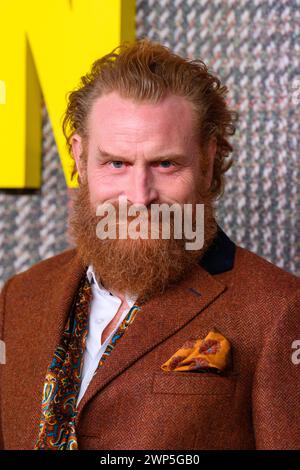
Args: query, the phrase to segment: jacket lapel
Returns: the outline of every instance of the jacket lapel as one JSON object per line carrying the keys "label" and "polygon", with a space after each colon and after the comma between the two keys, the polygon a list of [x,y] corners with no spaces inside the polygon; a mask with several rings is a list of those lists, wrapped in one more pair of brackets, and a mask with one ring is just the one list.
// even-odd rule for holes
{"label": "jacket lapel", "polygon": [[108,359],[108,364],[99,369],[89,385],[78,406],[78,419],[85,406],[94,396],[116,377],[129,367],[137,360],[167,338],[183,327],[219,296],[226,288],[225,284],[218,281],[199,265],[185,279],[175,286],[168,289],[163,295],[157,296],[142,306],[131,325],[126,330],[124,335]]}

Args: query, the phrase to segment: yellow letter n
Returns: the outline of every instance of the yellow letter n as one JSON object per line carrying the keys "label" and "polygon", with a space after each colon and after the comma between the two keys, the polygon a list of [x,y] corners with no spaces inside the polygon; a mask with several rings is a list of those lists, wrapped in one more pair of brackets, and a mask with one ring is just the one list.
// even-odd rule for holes
{"label": "yellow letter n", "polygon": [[109,52],[125,40],[133,41],[135,36],[135,0],[25,0],[1,0],[0,7],[0,136],[1,140],[0,159],[0,188],[39,188],[41,183],[41,105],[43,94],[68,187],[78,186],[71,178],[72,160],[68,154],[61,126],[64,112],[67,104],[66,97],[67,93],[78,86],[80,77],[86,74],[95,60]]}

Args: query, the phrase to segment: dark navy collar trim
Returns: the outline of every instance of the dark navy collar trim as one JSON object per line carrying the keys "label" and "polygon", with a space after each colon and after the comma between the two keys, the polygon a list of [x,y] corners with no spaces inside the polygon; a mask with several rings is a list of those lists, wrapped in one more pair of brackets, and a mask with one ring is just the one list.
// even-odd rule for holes
{"label": "dark navy collar trim", "polygon": [[208,249],[199,262],[202,267],[211,274],[217,274],[225,272],[230,270],[233,268],[235,255],[236,247],[235,243],[226,235],[219,225],[217,225],[217,232],[215,237],[212,243]]}

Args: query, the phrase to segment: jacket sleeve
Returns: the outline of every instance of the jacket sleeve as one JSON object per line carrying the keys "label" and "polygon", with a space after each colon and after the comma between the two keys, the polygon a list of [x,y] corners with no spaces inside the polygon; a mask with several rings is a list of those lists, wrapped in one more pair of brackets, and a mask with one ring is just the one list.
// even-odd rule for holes
{"label": "jacket sleeve", "polygon": [[300,329],[300,291],[297,291],[293,298],[286,301],[286,308],[276,316],[275,322],[271,324],[266,334],[255,372],[252,391],[252,413],[256,445],[256,449],[300,449]]}
{"label": "jacket sleeve", "polygon": [[[5,301],[7,292],[8,284],[10,283],[11,279],[9,279],[5,284],[0,294],[0,340],[4,342],[4,321],[5,305]],[[3,429],[2,420],[2,402],[1,404],[2,397],[1,393],[2,387],[2,371],[4,366],[5,368],[5,358],[1,357],[0,364],[0,450],[4,449]],[[3,345],[1,343],[0,347],[3,352]],[[4,364],[2,363],[4,358]]]}

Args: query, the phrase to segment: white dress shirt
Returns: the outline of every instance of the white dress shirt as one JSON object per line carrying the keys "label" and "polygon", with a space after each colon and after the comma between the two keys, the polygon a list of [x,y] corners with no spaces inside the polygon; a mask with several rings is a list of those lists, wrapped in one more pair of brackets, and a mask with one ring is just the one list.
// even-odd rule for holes
{"label": "white dress shirt", "polygon": [[122,302],[120,298],[114,295],[104,288],[99,279],[97,281],[92,265],[87,268],[87,274],[92,290],[92,296],[88,327],[88,333],[86,339],[86,345],[83,357],[83,364],[81,385],[77,401],[77,407],[84,394],[93,376],[101,358],[110,340],[129,311],[136,301],[137,296],[132,297],[125,295],[125,298],[128,304],[128,308],[124,310],[115,328],[107,338],[103,344],[101,344],[101,336],[106,327],[115,316]]}

